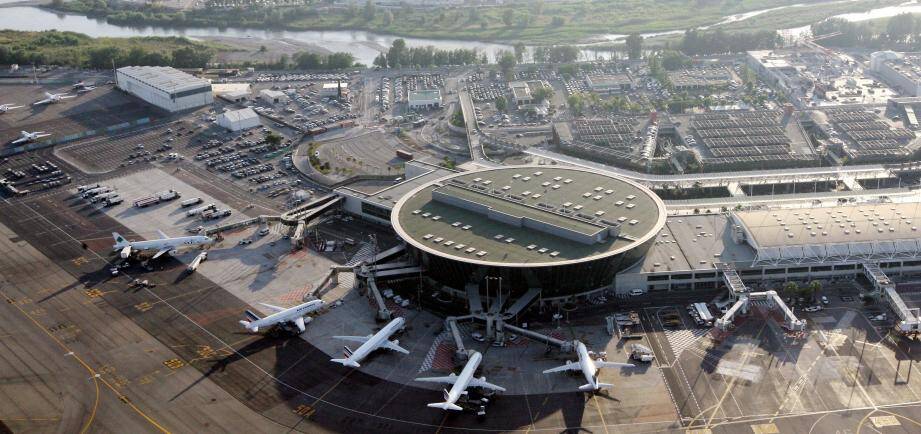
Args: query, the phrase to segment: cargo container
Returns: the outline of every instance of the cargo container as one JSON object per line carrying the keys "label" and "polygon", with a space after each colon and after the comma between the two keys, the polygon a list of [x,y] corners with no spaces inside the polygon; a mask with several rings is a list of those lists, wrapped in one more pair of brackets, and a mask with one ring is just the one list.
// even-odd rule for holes
{"label": "cargo container", "polygon": [[123,198],[122,198],[118,195],[107,197],[103,203],[105,207],[113,206],[117,204],[119,204],[123,202]]}
{"label": "cargo container", "polygon": [[183,208],[192,206],[202,202],[203,200],[199,197],[195,197],[197,198],[188,199],[181,202],[181,207],[184,207]]}
{"label": "cargo container", "polygon": [[135,207],[141,208],[156,204],[160,202],[159,198],[155,196],[148,196],[141,198],[137,199],[133,202]]}
{"label": "cargo container", "polygon": [[214,203],[210,203],[210,204],[187,211],[187,216],[192,217],[199,215],[204,212],[208,210],[211,210],[216,209],[216,205]]}

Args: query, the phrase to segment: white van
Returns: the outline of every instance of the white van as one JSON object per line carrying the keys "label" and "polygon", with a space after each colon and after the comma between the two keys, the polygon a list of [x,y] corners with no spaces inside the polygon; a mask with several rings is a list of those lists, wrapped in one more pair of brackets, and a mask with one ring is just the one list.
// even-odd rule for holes
{"label": "white van", "polygon": [[646,291],[642,289],[636,288],[631,290],[630,290],[628,294],[631,296],[639,296],[644,295]]}

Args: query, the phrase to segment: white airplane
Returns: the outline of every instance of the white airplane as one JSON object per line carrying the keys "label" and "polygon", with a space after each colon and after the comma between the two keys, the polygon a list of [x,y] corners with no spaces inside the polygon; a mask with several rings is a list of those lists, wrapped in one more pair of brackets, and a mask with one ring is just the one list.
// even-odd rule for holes
{"label": "white airplane", "polygon": [[504,392],[506,389],[500,386],[487,382],[484,376],[477,379],[473,376],[482,359],[482,355],[478,352],[472,351],[469,359],[459,375],[452,373],[448,376],[444,377],[430,377],[416,378],[415,381],[426,382],[432,382],[452,384],[450,391],[444,390],[444,402],[427,404],[428,407],[448,410],[461,411],[462,407],[458,406],[456,403],[460,396],[467,393],[466,389],[469,387],[479,387]]}
{"label": "white airplane", "polygon": [[409,351],[399,346],[399,340],[389,341],[390,336],[403,327],[405,320],[401,317],[397,317],[375,334],[364,337],[358,336],[333,336],[333,338],[362,343],[357,349],[353,351],[346,346],[345,351],[346,358],[339,359],[335,358],[329,361],[342,364],[343,366],[356,368],[361,367],[359,363],[369,354],[373,351],[379,348],[384,348],[403,353],[408,355]]}
{"label": "white airplane", "polygon": [[305,321],[305,315],[323,308],[326,304],[321,300],[314,300],[289,308],[284,308],[264,303],[259,304],[275,312],[270,315],[262,319],[248,309],[245,313],[249,320],[241,320],[240,323],[247,329],[252,332],[258,332],[260,328],[265,328],[282,323],[293,323],[302,334],[306,329],[306,324],[313,319],[307,316]]}
{"label": "white airplane", "polygon": [[20,138],[15,140],[11,142],[12,145],[23,143],[33,142],[37,139],[45,137],[52,135],[51,133],[47,133],[42,131],[33,132],[21,131]]}
{"label": "white airplane", "polygon": [[32,105],[39,105],[55,103],[62,101],[64,99],[74,98],[77,96],[75,95],[57,94],[53,94],[45,91],[46,98],[42,100],[36,102]]}
{"label": "white airplane", "polygon": [[586,347],[581,341],[576,341],[576,349],[578,356],[578,362],[570,362],[565,365],[543,371],[544,374],[566,371],[576,371],[581,370],[588,383],[578,388],[581,391],[596,391],[602,388],[609,388],[614,386],[611,384],[598,382],[598,373],[601,368],[619,368],[634,367],[634,364],[607,362],[600,359],[594,360],[590,356]]}
{"label": "white airplane", "polygon": [[159,239],[146,241],[138,241],[132,242],[125,239],[116,232],[111,233],[116,242],[112,249],[119,252],[122,259],[127,259],[134,253],[139,253],[149,251],[154,251],[156,252],[151,259],[156,259],[166,253],[173,255],[177,254],[180,249],[185,249],[195,247],[202,247],[214,243],[212,238],[205,236],[194,236],[170,238],[158,229]]}
{"label": "white airplane", "polygon": [[25,107],[23,106],[16,106],[12,104],[0,104],[0,114],[8,112],[10,110]]}
{"label": "white airplane", "polygon": [[81,94],[90,92],[94,90],[95,90],[96,87],[94,86],[85,86],[81,87],[76,90],[78,94]]}

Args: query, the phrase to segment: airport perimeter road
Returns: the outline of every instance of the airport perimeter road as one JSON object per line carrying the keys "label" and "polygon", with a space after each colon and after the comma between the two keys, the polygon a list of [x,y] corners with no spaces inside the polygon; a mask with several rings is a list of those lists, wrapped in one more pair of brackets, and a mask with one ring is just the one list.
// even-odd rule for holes
{"label": "airport perimeter road", "polygon": [[459,90],[458,95],[467,131],[468,144],[472,160],[476,162],[486,159],[479,139],[473,102],[469,94],[466,90]]}

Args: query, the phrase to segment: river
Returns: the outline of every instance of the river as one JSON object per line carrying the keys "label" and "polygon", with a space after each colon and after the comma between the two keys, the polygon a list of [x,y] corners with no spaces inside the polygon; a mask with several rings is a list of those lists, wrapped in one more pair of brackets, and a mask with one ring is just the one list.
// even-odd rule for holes
{"label": "river", "polygon": [[[0,7],[0,29],[31,31],[55,30],[78,32],[94,37],[173,36],[185,36],[190,38],[227,37],[269,39],[290,39],[316,45],[331,51],[350,52],[359,62],[370,65],[377,55],[391,45],[399,36],[383,35],[365,31],[280,31],[259,29],[206,27],[198,28],[169,28],[150,26],[132,26],[111,24],[102,19],[95,19],[84,16],[64,14],[29,6]],[[499,50],[512,50],[511,45],[476,41],[402,37],[409,46],[431,46],[440,49],[474,48],[491,56]],[[837,16],[851,21],[859,21],[892,16],[906,12],[921,12],[921,4],[916,0],[899,5],[874,9],[859,13],[850,13]],[[725,24],[741,21],[766,13],[787,8],[803,7],[802,3],[725,16],[721,21],[699,28],[706,29]],[[582,45],[584,59],[610,57],[610,52],[591,49],[593,44],[619,40],[626,36],[621,34],[607,34],[593,38],[593,42]],[[645,38],[683,33],[684,29],[642,34]],[[854,0],[837,0],[828,4]],[[1,4],[10,0],[0,0]]]}

